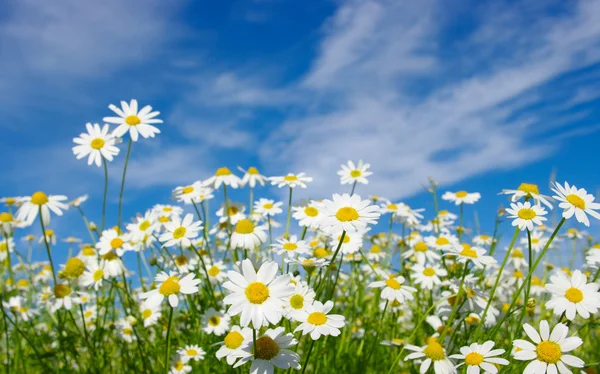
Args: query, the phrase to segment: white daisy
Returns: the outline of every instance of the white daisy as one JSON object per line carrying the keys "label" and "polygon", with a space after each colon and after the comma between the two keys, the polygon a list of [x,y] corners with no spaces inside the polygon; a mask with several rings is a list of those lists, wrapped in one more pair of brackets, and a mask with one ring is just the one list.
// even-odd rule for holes
{"label": "white daisy", "polygon": [[164,121],[154,118],[160,114],[158,111],[152,112],[152,107],[148,105],[138,111],[138,104],[137,100],[131,100],[128,105],[126,101],[121,101],[121,109],[110,103],[109,108],[119,116],[117,117],[105,117],[102,121],[109,123],[119,125],[113,132],[114,136],[118,137],[122,137],[125,133],[129,132],[132,141],[137,141],[140,134],[144,138],[153,137],[161,131],[152,125],[164,122]]}
{"label": "white daisy", "polygon": [[479,374],[482,369],[486,373],[497,374],[498,368],[494,365],[508,365],[510,361],[499,357],[494,357],[504,354],[505,350],[503,349],[498,349],[492,350],[495,343],[492,341],[488,341],[482,344],[473,343],[469,346],[464,346],[460,348],[460,354],[454,354],[448,357],[464,361],[455,367],[457,368],[463,365],[467,365],[467,374]]}
{"label": "white daisy", "polygon": [[284,203],[280,202],[276,202],[273,200],[261,198],[254,203],[254,211],[264,216],[273,216],[282,213],[281,205]]}
{"label": "white daisy", "polygon": [[50,296],[49,303],[51,312],[54,312],[59,309],[62,308],[69,310],[74,306],[72,305],[79,303],[79,298],[77,295],[68,284],[63,284],[59,283],[54,286],[52,294]]}
{"label": "white daisy", "polygon": [[305,176],[305,173],[294,174],[289,172],[287,176],[270,177],[269,180],[271,181],[272,185],[276,186],[280,188],[287,186],[290,188],[300,187],[303,188],[307,188],[306,183],[312,182],[313,178],[311,177]]}
{"label": "white daisy", "polygon": [[447,275],[447,271],[438,265],[432,265],[426,267],[420,264],[415,264],[412,268],[412,273],[411,277],[414,279],[414,283],[421,285],[422,288],[429,289],[433,289],[434,285],[440,285],[441,281],[440,277],[443,277]]}
{"label": "white daisy", "polygon": [[322,218],[322,214],[318,203],[314,201],[310,201],[306,206],[298,207],[292,207],[293,213],[293,218],[299,221],[298,224],[303,227],[306,227],[314,229],[318,228],[319,222]]}
{"label": "white daisy", "polygon": [[200,280],[195,278],[195,273],[189,273],[180,279],[173,271],[169,274],[163,271],[155,276],[155,281],[160,283],[155,289],[141,294],[141,299],[148,299],[151,304],[160,304],[166,296],[172,308],[178,307],[180,294],[192,294],[197,293],[199,289],[197,286],[200,282]]}
{"label": "white daisy", "polygon": [[413,245],[409,250],[405,251],[402,255],[405,259],[414,256],[419,264],[423,264],[427,261],[431,262],[435,262],[442,258],[439,254],[430,249],[426,243],[422,241],[419,241]]}
{"label": "white daisy", "polygon": [[514,359],[524,361],[531,361],[523,371],[527,374],[554,374],[558,372],[561,374],[568,374],[572,373],[568,366],[579,368],[584,367],[584,361],[567,353],[581,346],[583,342],[578,336],[568,337],[569,330],[567,326],[559,322],[551,332],[547,320],[542,320],[539,325],[540,329],[539,333],[529,324],[524,324],[523,328],[528,336],[534,343],[524,340],[517,340],[513,341],[513,345],[520,350],[516,351],[513,355]]}
{"label": "white daisy", "polygon": [[415,288],[405,285],[405,279],[402,275],[395,276],[392,274],[388,274],[381,270],[376,269],[379,276],[383,277],[385,281],[377,281],[373,282],[368,285],[369,288],[384,288],[381,292],[381,298],[391,301],[397,301],[403,304],[405,300],[413,300],[413,293],[417,291]]}
{"label": "white daisy", "polygon": [[116,252],[119,257],[120,257],[127,251],[132,249],[130,242],[130,238],[128,234],[120,235],[115,228],[103,231],[97,244],[96,245],[96,249],[98,249],[98,253],[102,256],[113,250]]}
{"label": "white daisy", "polygon": [[182,220],[177,217],[173,218],[172,222],[166,223],[165,225],[166,232],[160,236],[159,240],[165,243],[162,245],[166,247],[177,246],[182,246],[185,248],[191,246],[191,241],[197,237],[202,229],[202,222],[200,221],[193,222],[194,218],[194,214],[188,213]]}
{"label": "white daisy", "polygon": [[313,289],[308,286],[299,282],[295,284],[295,289],[293,294],[289,298],[285,306],[284,307],[286,311],[286,318],[287,318],[293,321],[298,321],[298,318],[302,316],[297,313],[307,310],[306,309],[307,307],[313,304],[316,295]]}
{"label": "white daisy", "polygon": [[340,177],[340,182],[342,185],[347,184],[359,183],[364,184],[368,184],[367,177],[373,174],[369,172],[370,164],[364,162],[360,160],[355,166],[354,162],[350,161],[346,164],[341,164],[341,170],[337,173]]}
{"label": "white daisy", "polygon": [[156,215],[153,211],[149,210],[143,216],[139,216],[135,218],[135,222],[131,223],[126,226],[131,235],[130,240],[136,242],[145,240],[146,237],[151,237],[154,231],[157,229],[158,223],[156,220]]}
{"label": "white daisy", "polygon": [[446,256],[456,256],[458,262],[462,263],[466,263],[470,261],[477,267],[481,268],[495,264],[496,260],[491,256],[486,256],[486,250],[480,247],[472,246],[466,243],[461,244],[450,247]]}
{"label": "white daisy", "polygon": [[480,234],[482,235],[478,235],[473,238],[473,242],[475,245],[484,246],[488,246],[490,245],[495,241],[493,237],[489,236],[490,235]]}
{"label": "white daisy", "polygon": [[244,219],[238,221],[232,234],[231,235],[231,248],[238,248],[247,249],[251,250],[265,242],[267,238],[267,235],[263,227],[254,225],[250,220]]}
{"label": "white daisy", "polygon": [[178,353],[183,362],[186,363],[190,361],[190,360],[197,361],[203,360],[206,353],[202,348],[197,345],[186,345],[185,347],[178,349],[177,353]]}
{"label": "white daisy", "polygon": [[216,357],[220,360],[224,357],[226,357],[227,364],[233,365],[238,358],[240,358],[240,350],[246,346],[253,343],[253,330],[247,327],[241,328],[238,326],[233,326],[224,339],[222,345],[216,353]]}
{"label": "white daisy", "polygon": [[422,347],[418,347],[413,345],[407,344],[404,349],[415,352],[406,356],[404,361],[417,359],[421,360],[420,373],[425,374],[433,363],[435,374],[448,374],[456,372],[453,362],[447,357],[446,352],[440,343],[437,342],[437,338],[429,338],[428,344]]}
{"label": "white daisy", "polygon": [[256,167],[249,167],[246,171],[240,167],[237,168],[244,173],[242,180],[242,185],[247,185],[251,187],[249,188],[254,188],[258,182],[263,187],[268,178],[260,174]]}
{"label": "white daisy", "polygon": [[144,327],[149,327],[155,325],[158,321],[162,314],[160,304],[154,304],[149,301],[150,300],[146,300],[141,303],[139,309],[141,317],[142,315],[143,323]]}
{"label": "white daisy", "polygon": [[179,202],[183,202],[185,204],[191,204],[199,198],[202,193],[207,194],[207,187],[203,186],[202,181],[197,181],[189,185],[176,187],[172,192],[172,197]]}
{"label": "white daisy", "polygon": [[218,261],[213,264],[207,264],[207,270],[209,277],[210,282],[214,284],[215,283],[220,283],[226,278],[226,274],[225,270],[227,269],[223,261]]}
{"label": "white daisy", "polygon": [[276,244],[273,244],[273,249],[277,254],[281,256],[285,253],[290,258],[300,255],[308,253],[309,249],[308,244],[302,240],[298,240],[298,237],[296,235],[292,235],[288,239],[284,238],[278,239]]}
{"label": "white daisy", "polygon": [[95,163],[99,168],[102,164],[102,160],[112,161],[114,157],[119,154],[119,149],[115,145],[115,138],[113,134],[109,132],[109,125],[105,125],[101,128],[97,123],[93,125],[90,123],[86,123],[86,128],[88,132],[80,134],[80,137],[73,139],[73,143],[78,144],[72,148],[72,150],[78,160],[87,156],[88,156],[88,165]]}
{"label": "white daisy", "polygon": [[230,305],[228,312],[231,317],[240,314],[240,324],[244,327],[248,326],[251,322],[255,329],[272,324],[277,324],[281,319],[287,298],[294,292],[294,286],[290,284],[290,275],[277,276],[278,266],[275,262],[264,262],[257,273],[250,260],[245,258],[241,263],[242,273],[233,270],[227,273],[229,280],[222,286],[232,292],[224,298],[224,304]]}
{"label": "white daisy", "polygon": [[502,190],[501,194],[511,195],[511,202],[515,202],[523,198],[527,200],[531,198],[538,206],[542,203],[548,207],[549,209],[553,209],[552,205],[550,202],[550,197],[542,195],[539,192],[538,186],[534,184],[525,183],[521,183],[517,190]]}
{"label": "white daisy", "polygon": [[31,197],[24,198],[22,204],[16,214],[17,220],[22,221],[30,225],[33,223],[40,211],[43,223],[47,226],[50,222],[50,211],[62,217],[63,210],[67,210],[68,206],[63,201],[67,201],[67,197],[63,195],[47,195],[43,192],[39,191],[34,193]]}
{"label": "white daisy", "polygon": [[275,367],[282,369],[287,369],[292,368],[298,371],[301,367],[299,362],[300,357],[296,352],[286,349],[297,344],[298,342],[291,333],[285,334],[283,326],[273,329],[268,329],[263,336],[256,339],[256,352],[254,352],[253,344],[249,344],[239,350],[241,358],[233,367],[238,367],[249,361],[253,361],[250,369],[250,373],[261,374],[273,374]]}
{"label": "white daisy", "polygon": [[209,308],[206,312],[202,317],[203,331],[209,334],[213,334],[217,336],[220,336],[226,333],[229,328],[230,316],[224,313],[225,312],[218,311],[213,308]]}
{"label": "white daisy", "polygon": [[547,214],[546,210],[542,207],[538,205],[533,205],[529,202],[523,203],[520,202],[516,203],[511,203],[511,208],[507,208],[505,209],[508,214],[508,218],[513,218],[512,226],[518,226],[521,231],[527,229],[532,232],[534,225],[540,225],[547,219],[543,216]]}
{"label": "white daisy", "polygon": [[326,231],[330,232],[353,231],[359,231],[365,229],[368,224],[376,224],[380,215],[378,207],[371,204],[370,200],[361,200],[360,195],[338,194],[333,194],[333,200],[323,200],[322,205],[323,217],[320,222],[320,226]]}
{"label": "white daisy", "polygon": [[243,185],[241,179],[235,175],[226,167],[221,167],[216,171],[214,176],[211,177],[204,182],[204,185],[211,185],[214,189],[218,189],[222,185],[229,186],[235,189]]}
{"label": "white daisy", "polygon": [[553,190],[557,195],[552,197],[560,202],[558,206],[564,210],[562,214],[563,218],[568,219],[575,215],[578,222],[580,222],[589,227],[590,223],[586,213],[597,219],[600,219],[600,213],[595,210],[600,209],[600,203],[594,203],[595,197],[587,192],[585,189],[577,189],[576,186],[569,186],[568,182],[565,182],[564,187],[555,182]]}
{"label": "white daisy", "polygon": [[80,281],[80,284],[85,287],[93,287],[96,291],[102,286],[103,280],[109,279],[109,274],[106,272],[104,270],[105,261],[94,261],[86,263],[87,268],[82,277]]}
{"label": "white daisy", "polygon": [[328,301],[324,304],[318,301],[314,301],[313,305],[309,305],[305,308],[306,309],[295,314],[296,319],[302,323],[293,331],[296,332],[301,331],[303,335],[310,334],[310,336],[313,340],[317,340],[322,336],[337,336],[341,333],[339,329],[343,327],[345,323],[345,317],[342,315],[332,314],[328,314],[332,309],[334,305],[332,301]]}
{"label": "white daisy", "polygon": [[447,191],[442,195],[442,199],[453,202],[457,205],[466,204],[473,204],[478,201],[481,197],[480,193],[476,192],[470,193],[466,191],[451,192]]}
{"label": "white daisy", "polygon": [[575,270],[569,280],[567,275],[560,271],[550,277],[550,283],[546,284],[545,288],[552,294],[552,299],[546,303],[546,308],[554,310],[555,315],[560,315],[564,312],[568,319],[573,320],[578,313],[582,318],[586,319],[598,312],[600,305],[600,291],[599,293],[600,283],[587,283],[587,277],[579,270]]}

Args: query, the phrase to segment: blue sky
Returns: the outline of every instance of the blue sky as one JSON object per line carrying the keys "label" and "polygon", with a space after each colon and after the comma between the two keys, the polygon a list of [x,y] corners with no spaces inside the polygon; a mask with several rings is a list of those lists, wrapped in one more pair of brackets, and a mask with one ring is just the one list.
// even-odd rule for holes
{"label": "blue sky", "polygon": [[[440,181],[442,189],[480,191],[484,197],[477,207],[483,229],[491,231],[493,211],[506,200],[496,194],[503,188],[514,188],[524,181],[539,184],[546,193],[550,173],[596,194],[600,189],[597,148],[600,140],[600,1],[591,1],[325,1],[251,0],[218,2],[111,0],[101,2],[10,0],[0,4],[0,132],[0,156],[4,159],[0,196],[31,194],[36,189],[72,197],[89,192],[92,220],[101,202],[102,170],[75,159],[71,152],[72,138],[83,132],[85,122],[98,122],[109,113],[107,104],[134,98],[161,111],[163,133],[157,139],[135,143],[127,185],[125,214],[133,215],[158,202],[168,202],[171,188],[210,176],[218,166],[256,166],[267,175],[304,171],[316,179],[302,197],[322,198],[341,190],[336,173],[342,161],[362,159],[372,164],[372,183],[357,192],[401,199],[416,207],[433,208],[421,186],[430,175]],[[111,213],[114,208],[124,151],[111,166]],[[67,227],[79,218],[71,211],[62,222]]]}

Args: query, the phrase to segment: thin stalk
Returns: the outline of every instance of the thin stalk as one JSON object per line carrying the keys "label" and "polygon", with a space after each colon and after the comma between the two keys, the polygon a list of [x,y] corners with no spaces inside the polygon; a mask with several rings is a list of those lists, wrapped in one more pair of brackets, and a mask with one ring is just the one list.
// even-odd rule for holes
{"label": "thin stalk", "polygon": [[107,198],[108,184],[108,174],[107,161],[103,157],[104,177],[105,178],[104,185],[103,201],[102,214],[101,228],[100,232],[104,232],[103,231],[105,227],[106,209]]}
{"label": "thin stalk", "polygon": [[167,338],[167,343],[165,352],[164,357],[165,360],[164,363],[165,370],[165,374],[169,374],[169,355],[170,351],[171,335],[171,329],[173,314],[174,309],[171,305],[170,308],[168,323],[167,334],[166,340]]}
{"label": "thin stalk", "polygon": [[127,168],[133,142],[130,136],[124,166],[119,197],[118,212],[118,227],[121,228],[122,218],[122,203],[124,191],[126,175]]}

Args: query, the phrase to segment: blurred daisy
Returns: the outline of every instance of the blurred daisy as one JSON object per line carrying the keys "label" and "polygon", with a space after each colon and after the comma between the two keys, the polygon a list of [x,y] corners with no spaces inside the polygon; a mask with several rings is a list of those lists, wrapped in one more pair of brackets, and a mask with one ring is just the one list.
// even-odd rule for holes
{"label": "blurred daisy", "polygon": [[381,270],[379,270],[377,274],[386,280],[373,282],[368,285],[369,288],[384,288],[381,292],[381,298],[391,301],[395,300],[402,303],[406,300],[413,300],[413,293],[417,291],[415,288],[405,285],[405,278],[400,275],[396,276],[388,274]]}
{"label": "blurred daisy", "polygon": [[188,212],[182,220],[178,217],[174,217],[172,221],[165,224],[166,232],[160,236],[159,240],[165,243],[162,245],[166,247],[179,246],[186,248],[191,245],[191,241],[197,237],[202,229],[202,222],[198,221],[194,222],[194,215]]}
{"label": "blurred daisy", "polygon": [[154,304],[148,301],[150,300],[146,300],[141,303],[139,308],[140,314],[143,320],[144,327],[149,327],[155,325],[158,321],[162,314],[160,304]]}
{"label": "blurred daisy", "polygon": [[419,264],[423,264],[427,261],[434,262],[442,258],[438,253],[431,250],[425,242],[419,241],[411,248],[403,253],[402,255],[405,259],[414,256]]}
{"label": "blurred daisy", "polygon": [[313,305],[309,305],[303,310],[295,314],[297,321],[302,323],[293,331],[296,332],[301,331],[303,335],[310,334],[310,336],[313,340],[317,340],[322,336],[337,336],[341,333],[339,329],[343,327],[345,323],[345,316],[334,314],[328,314],[332,309],[334,305],[332,301],[328,301],[324,304],[318,301],[314,301]]}
{"label": "blurred daisy", "polygon": [[569,186],[567,181],[563,186],[555,182],[553,190],[557,195],[552,197],[560,202],[559,207],[563,209],[562,217],[568,219],[575,215],[577,221],[589,227],[590,223],[586,213],[597,219],[600,219],[600,213],[595,210],[600,209],[600,203],[594,203],[595,197],[587,192],[585,189],[577,189],[576,186]]}
{"label": "blurred daisy", "polygon": [[197,345],[186,345],[185,347],[178,349],[177,353],[178,353],[183,362],[186,363],[190,361],[190,360],[197,361],[203,360],[206,353],[204,350]]}
{"label": "blurred daisy", "polygon": [[247,185],[251,188],[255,187],[257,183],[264,186],[268,178],[260,174],[256,167],[249,167],[246,171],[240,167],[237,168],[244,173],[242,180],[242,185]]}
{"label": "blurred daisy", "polygon": [[107,117],[103,118],[104,122],[118,125],[116,129],[112,132],[115,137],[122,137],[125,133],[129,132],[132,141],[136,142],[140,134],[144,138],[153,137],[161,131],[152,125],[164,122],[156,117],[161,113],[157,111],[152,112],[152,107],[148,105],[138,111],[138,101],[133,98],[128,105],[126,101],[121,101],[121,109],[110,103],[109,108],[119,116],[117,117]]}
{"label": "blurred daisy", "polygon": [[467,365],[467,374],[479,374],[482,369],[486,373],[496,374],[499,368],[495,365],[508,365],[510,361],[499,357],[494,357],[504,354],[505,350],[503,349],[498,349],[492,350],[495,343],[492,341],[488,341],[482,344],[473,343],[469,346],[460,347],[460,354],[454,354],[448,357],[455,359],[462,360],[462,362],[455,367],[457,368],[463,365]]}
{"label": "blurred daisy", "polygon": [[311,177],[305,176],[305,173],[294,174],[290,173],[286,176],[270,177],[269,180],[271,181],[272,185],[276,186],[280,188],[287,186],[290,188],[300,187],[303,188],[307,188],[306,183],[312,182],[313,178]]}
{"label": "blurred daisy", "polygon": [[14,252],[15,245],[14,240],[12,237],[7,238],[3,237],[0,237],[0,263],[2,263],[3,264],[6,259],[8,255],[8,253],[10,253]]}
{"label": "blurred daisy", "polygon": [[90,123],[86,124],[87,133],[81,133],[79,138],[74,138],[73,142],[77,145],[72,148],[72,150],[78,160],[87,156],[88,156],[88,165],[95,163],[99,168],[102,164],[102,160],[112,161],[114,157],[119,154],[119,149],[115,145],[115,138],[113,134],[109,132],[109,125],[105,125],[101,128],[97,123],[93,125]]}
{"label": "blurred daisy", "polygon": [[526,199],[524,200],[533,199],[536,204],[539,205],[542,203],[548,207],[549,209],[553,209],[552,205],[550,202],[550,197],[542,195],[539,192],[538,186],[534,184],[521,183],[517,190],[502,190],[501,194],[511,195],[511,202],[516,202],[524,197]]}
{"label": "blurred daisy", "polygon": [[276,244],[273,244],[273,249],[277,254],[281,256],[285,253],[290,258],[300,255],[308,253],[309,249],[308,245],[305,241],[299,240],[296,235],[291,235],[288,240],[284,238],[278,239]]}
{"label": "blurred daisy", "polygon": [[370,164],[364,163],[361,159],[356,165],[351,160],[346,164],[341,165],[341,170],[337,173],[340,177],[340,181],[342,185],[347,184],[359,183],[364,184],[368,184],[367,177],[373,174],[369,172]]}
{"label": "blurred daisy", "polygon": [[453,202],[457,205],[466,204],[473,204],[478,201],[481,197],[480,193],[477,192],[471,193],[465,191],[451,192],[447,191],[442,195],[442,199]]}
{"label": "blurred daisy", "polygon": [[221,311],[217,311],[213,308],[209,308],[206,312],[202,317],[203,331],[209,334],[213,334],[217,336],[220,336],[226,333],[229,328],[230,317]]}
{"label": "blurred daisy", "polygon": [[24,198],[23,202],[16,215],[17,220],[25,222],[29,225],[31,225],[40,211],[43,223],[47,226],[50,222],[50,211],[62,217],[63,210],[67,210],[68,206],[63,201],[67,201],[67,197],[63,195],[47,195],[43,192],[39,191],[34,193],[31,197]]}
{"label": "blurred daisy", "polygon": [[323,217],[320,222],[320,226],[326,231],[330,232],[353,231],[359,231],[365,229],[368,224],[376,224],[380,215],[379,208],[375,205],[371,205],[370,200],[361,200],[360,195],[338,194],[333,194],[333,200],[323,200],[322,205]]}
{"label": "blurred daisy", "polygon": [[209,281],[214,284],[215,283],[220,283],[226,278],[226,274],[225,270],[227,269],[223,262],[224,261],[218,261],[211,265],[207,263],[207,270],[209,277]]}
{"label": "blurred daisy", "polygon": [[79,299],[77,295],[68,284],[59,284],[54,285],[53,291],[49,299],[50,309],[52,313],[62,308],[69,310],[73,307],[73,305],[79,302]]}
{"label": "blurred daisy", "polygon": [[174,361],[174,362],[169,373],[170,374],[186,374],[191,372],[192,371],[192,367],[191,366],[186,364],[181,356],[178,356]]}
{"label": "blurred daisy", "polygon": [[495,264],[496,260],[491,256],[486,256],[486,251],[484,248],[472,246],[466,243],[462,243],[461,245],[457,245],[450,247],[448,251],[447,256],[456,256],[459,263],[466,263],[470,261],[477,267],[481,268]]}
{"label": "blurred daisy", "polygon": [[284,203],[280,202],[276,202],[273,200],[261,198],[255,202],[254,207],[254,211],[264,216],[273,216],[282,213],[281,205]]}
{"label": "blurred daisy", "polygon": [[208,185],[213,186],[214,189],[218,189],[222,185],[229,186],[235,189],[242,185],[242,180],[231,172],[227,167],[221,167],[216,171],[214,176],[211,177],[205,181],[204,185]]}
{"label": "blurred daisy", "polygon": [[132,249],[129,242],[130,240],[129,235],[126,234],[122,235],[119,234],[116,229],[111,229],[107,230],[104,230],[101,235],[99,241],[96,245],[99,255],[104,255],[113,250],[114,250],[119,257],[123,255],[125,251]]}
{"label": "blurred daisy", "polygon": [[439,278],[447,275],[447,271],[443,269],[438,265],[433,265],[426,267],[420,264],[415,264],[412,268],[412,274],[411,276],[414,280],[415,284],[419,284],[423,288],[432,290],[434,286],[441,285],[441,279]]}
{"label": "blurred daisy", "polygon": [[586,319],[597,313],[600,306],[600,291],[599,293],[600,283],[587,283],[587,277],[579,270],[575,270],[570,278],[561,271],[550,277],[550,282],[546,284],[545,288],[552,294],[552,298],[546,304],[546,308],[554,311],[555,316],[564,313],[568,320],[573,320],[578,313],[582,318]]}
{"label": "blurred daisy", "polygon": [[179,202],[183,202],[185,204],[191,204],[199,198],[202,193],[206,193],[206,187],[204,187],[200,181],[196,181],[190,185],[184,186],[179,186],[174,189],[172,193],[173,198]]}
{"label": "blurred daisy", "polygon": [[187,273],[183,278],[179,278],[173,271],[169,274],[163,271],[156,275],[155,280],[159,285],[153,290],[143,293],[140,295],[142,299],[147,299],[152,304],[160,304],[165,297],[168,298],[169,304],[174,308],[179,305],[179,294],[192,294],[197,293],[199,289],[197,286],[200,282],[200,280],[195,278],[195,273]]}
{"label": "blurred daisy", "polygon": [[446,352],[442,345],[438,342],[436,338],[429,338],[428,344],[422,347],[418,347],[413,345],[407,344],[404,349],[415,352],[406,356],[404,360],[407,361],[416,359],[421,361],[420,369],[420,373],[426,373],[433,362],[433,365],[435,374],[448,374],[456,372],[453,362],[446,356]]}
{"label": "blurred daisy", "polygon": [[233,232],[231,235],[231,248],[253,249],[266,241],[267,235],[263,228],[259,226],[255,226],[250,220],[242,219],[237,223]]}
{"label": "blurred daisy", "polygon": [[243,347],[239,352],[241,359],[233,367],[238,367],[252,360],[252,365],[250,369],[250,373],[273,374],[275,367],[281,369],[288,369],[292,368],[298,371],[301,367],[299,362],[300,357],[297,353],[288,349],[286,349],[299,343],[291,333],[285,334],[285,330],[282,326],[274,329],[268,329],[263,336],[256,339],[256,351],[254,353],[253,344],[249,344]]}
{"label": "blurred daisy", "polygon": [[87,263],[87,268],[82,277],[80,281],[80,284],[85,287],[93,287],[96,291],[102,286],[103,280],[109,279],[109,274],[104,271],[105,261],[94,261]]}
{"label": "blurred daisy", "polygon": [[494,240],[491,236],[485,235],[478,235],[473,238],[473,243],[476,245],[483,246],[487,246],[491,245],[494,241]]}
{"label": "blurred daisy", "polygon": [[276,262],[264,262],[257,273],[250,260],[246,259],[241,262],[242,272],[231,271],[227,273],[229,280],[223,284],[223,287],[232,292],[224,298],[224,303],[229,306],[228,313],[231,317],[240,314],[240,324],[245,327],[252,323],[255,329],[272,324],[277,324],[281,319],[287,298],[294,292],[294,286],[289,283],[290,275],[277,276],[278,268]]}
{"label": "blurred daisy", "polygon": [[542,320],[539,325],[540,329],[539,333],[530,325],[526,323],[522,326],[526,333],[533,343],[520,339],[513,341],[513,345],[518,349],[513,355],[514,359],[522,361],[531,361],[524,370],[524,373],[539,374],[552,373],[570,374],[571,370],[566,365],[581,369],[584,365],[584,361],[567,353],[581,346],[583,342],[579,337],[568,337],[569,330],[567,326],[559,322],[551,332],[547,320]]}
{"label": "blurred daisy", "polygon": [[519,202],[517,203],[511,203],[511,208],[507,208],[505,209],[508,214],[508,218],[513,219],[512,226],[516,226],[523,231],[526,229],[532,232],[534,225],[540,225],[547,219],[543,216],[547,214],[544,208],[538,205],[533,205],[529,202],[523,203]]}

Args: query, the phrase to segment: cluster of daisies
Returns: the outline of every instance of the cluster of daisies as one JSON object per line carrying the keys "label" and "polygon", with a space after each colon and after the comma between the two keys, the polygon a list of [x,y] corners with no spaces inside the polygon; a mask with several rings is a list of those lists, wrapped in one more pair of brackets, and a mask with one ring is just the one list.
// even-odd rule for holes
{"label": "cluster of daisies", "polygon": [[[123,191],[119,199],[118,218],[106,216],[106,198],[91,222],[85,212],[87,195],[72,199],[39,191],[29,196],[0,198],[7,210],[0,212],[0,262],[2,266],[2,354],[8,368],[28,370],[27,361],[13,359],[24,350],[36,360],[35,367],[82,371],[229,372],[245,365],[251,373],[273,373],[276,369],[315,372],[383,372],[418,371],[448,374],[464,370],[468,373],[496,373],[503,368],[528,373],[568,373],[600,359],[591,342],[600,338],[596,320],[600,306],[600,245],[574,223],[590,227],[590,218],[600,219],[594,196],[573,185],[553,183],[551,196],[541,195],[537,185],[524,183],[514,190],[502,190],[510,205],[498,213],[491,235],[467,228],[464,224],[481,195],[473,191],[444,192],[439,202],[436,182],[429,181],[434,210],[426,220],[425,209],[414,209],[405,203],[376,196],[362,197],[358,192],[369,184],[370,165],[361,161],[342,165],[337,175],[349,191],[321,200],[297,200],[297,189],[306,189],[313,179],[303,173],[266,177],[256,167],[240,168],[240,177],[226,167],[219,168],[212,176],[173,189],[170,204],[157,204],[132,219],[121,220]],[[122,178],[123,190],[132,143],[158,135],[159,113],[134,101],[109,106],[115,115],[103,119],[104,125],[87,123],[85,132],[73,140],[75,157],[104,168],[119,155],[121,143],[128,143]],[[62,216],[68,210],[77,211],[89,238],[61,237],[64,226],[53,224],[52,215]],[[254,195],[259,188],[270,185],[284,201]],[[33,231],[16,242],[16,234],[29,228]],[[80,341],[78,348],[64,336]],[[244,195],[244,203],[229,198]],[[54,263],[68,252],[64,263]]]}

